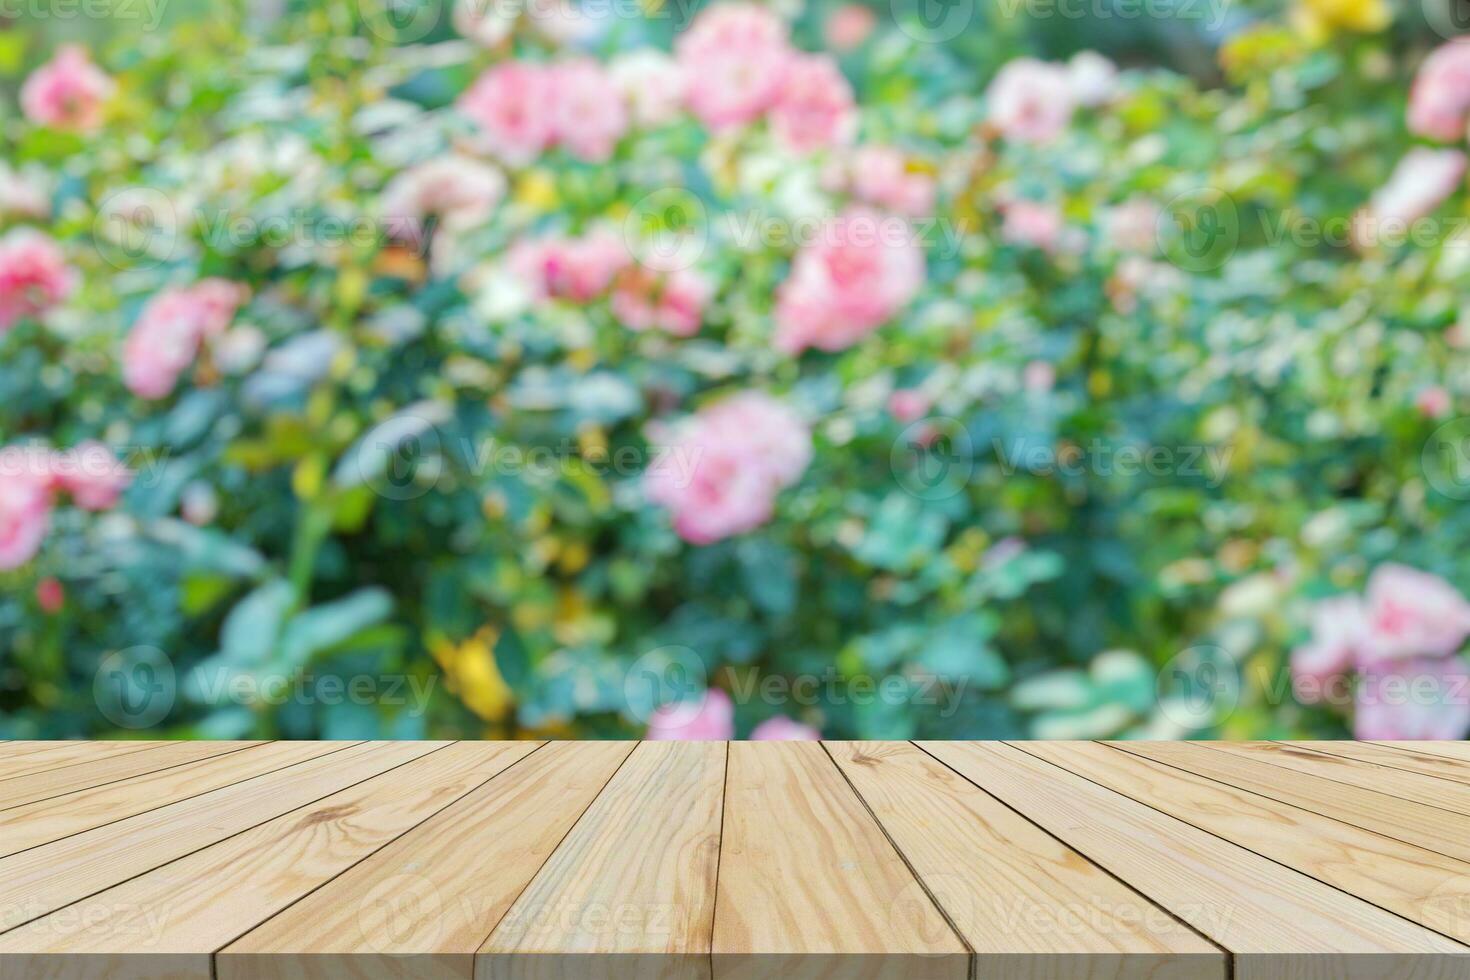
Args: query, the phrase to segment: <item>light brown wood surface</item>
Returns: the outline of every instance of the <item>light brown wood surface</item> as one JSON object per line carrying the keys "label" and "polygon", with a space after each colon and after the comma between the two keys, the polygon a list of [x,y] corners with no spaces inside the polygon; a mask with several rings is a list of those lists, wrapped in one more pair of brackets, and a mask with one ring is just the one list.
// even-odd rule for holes
{"label": "light brown wood surface", "polygon": [[447,743],[30,743],[1,744],[0,847],[0,980],[401,980],[706,980],[943,978],[989,980],[1458,980],[1470,977],[1470,815],[1461,803],[1470,757],[1461,743]]}

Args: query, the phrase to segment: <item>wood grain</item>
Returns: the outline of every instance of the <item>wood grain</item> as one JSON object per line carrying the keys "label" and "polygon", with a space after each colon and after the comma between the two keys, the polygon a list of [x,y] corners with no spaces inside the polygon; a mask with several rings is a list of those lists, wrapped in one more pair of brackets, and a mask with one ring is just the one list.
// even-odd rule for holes
{"label": "wood grain", "polygon": [[610,979],[705,980],[709,973],[727,746],[719,742],[649,742],[640,744],[583,815],[481,948],[475,975],[483,980],[570,980],[591,975]]}
{"label": "wood grain", "polygon": [[634,748],[630,742],[548,744],[361,863],[224,948],[217,957],[218,980],[335,980],[346,975],[361,980],[419,977],[471,978],[475,953],[545,861]]}
{"label": "wood grain", "polygon": [[1430,742],[1408,741],[1382,741],[1367,744],[1375,744],[1431,756],[1437,756],[1470,764],[1470,742]]}
{"label": "wood grain", "polygon": [[0,857],[86,831],[343,749],[345,743],[276,742],[140,776],[121,782],[80,791],[64,796],[0,811]]}
{"label": "wood grain", "polygon": [[280,770],[25,851],[0,860],[0,928],[8,930],[340,790],[444,746],[440,743],[363,743]]}
{"label": "wood grain", "polygon": [[91,763],[158,747],[162,742],[123,741],[119,742],[64,742],[30,746],[18,755],[0,754],[0,779],[7,779],[60,768],[80,763]]}
{"label": "wood grain", "polygon": [[236,741],[232,742],[186,742],[164,743],[145,750],[0,780],[0,813],[11,808],[52,798],[209,758],[232,753],[261,743]]}
{"label": "wood grain", "polygon": [[920,743],[923,748],[1152,899],[1232,953],[1235,977],[1241,980],[1319,980],[1328,976],[1448,977],[1470,968],[1470,949],[1222,839],[1137,802],[1011,746],[988,743]]}
{"label": "wood grain", "polygon": [[1293,741],[1282,743],[1302,750],[1354,759],[1359,761],[1470,784],[1470,763],[1459,762],[1440,756],[1378,744],[1358,742],[1308,742]]}
{"label": "wood grain", "polygon": [[1341,754],[1331,754],[1287,743],[1208,743],[1213,749],[1259,759],[1300,773],[1322,777],[1340,783],[1408,800],[1422,801],[1439,808],[1470,816],[1470,785],[1349,757]]}
{"label": "wood grain", "polygon": [[1322,777],[1276,766],[1259,758],[1229,753],[1198,744],[1163,742],[1126,743],[1128,751],[1240,788],[1463,861],[1470,861],[1470,841],[1463,816],[1436,807],[1353,786]]}
{"label": "wood grain", "polygon": [[1089,743],[1046,743],[1019,743],[1020,748],[1147,805],[1462,942],[1470,942],[1470,864],[1195,775],[1126,752],[1127,745],[1112,747]]}
{"label": "wood grain", "polygon": [[820,745],[807,742],[731,743],[729,752],[723,832],[713,939],[715,977],[769,977],[821,978],[859,975],[872,980],[909,977],[962,978],[968,974],[969,953]]}
{"label": "wood grain", "polygon": [[1226,976],[1225,954],[1179,921],[917,747],[907,743],[827,743],[828,750],[922,882],[975,953],[979,974],[1027,980],[1095,980],[1131,978],[1195,980]]}
{"label": "wood grain", "polygon": [[212,953],[475,789],[536,748],[538,743],[462,743],[419,754],[391,769],[81,901],[68,908],[0,936],[0,954],[12,966],[37,976],[64,969],[68,977],[92,980],[146,980],[158,976],[210,980]]}

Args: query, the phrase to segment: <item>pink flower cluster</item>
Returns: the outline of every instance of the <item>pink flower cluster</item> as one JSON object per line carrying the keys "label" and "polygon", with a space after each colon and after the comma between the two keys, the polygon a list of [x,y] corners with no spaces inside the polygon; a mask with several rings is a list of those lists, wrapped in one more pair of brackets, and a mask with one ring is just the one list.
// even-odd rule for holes
{"label": "pink flower cluster", "polygon": [[1099,106],[1112,99],[1116,85],[1116,69],[1109,60],[1094,52],[1084,51],[1075,56],[1069,64],[1045,62],[1031,58],[1017,58],[1001,68],[987,89],[985,97],[990,125],[1008,140],[1036,144],[1049,143],[1060,135],[1070,123],[1078,106]]}
{"label": "pink flower cluster", "polygon": [[751,123],[768,114],[776,137],[795,152],[850,142],[856,130],[856,108],[852,88],[830,56],[805,54],[791,47],[786,25],[770,9],[744,2],[718,4],[703,12],[676,42],[676,57],[688,80],[687,107],[711,130],[720,131]]}
{"label": "pink flower cluster", "polygon": [[629,127],[629,108],[622,93],[604,68],[597,62],[582,56],[551,63],[512,61],[496,65],[485,72],[460,98],[459,111],[477,125],[482,148],[512,166],[526,166],[552,147],[560,145],[575,158],[589,162],[605,162]]}
{"label": "pink flower cluster", "polygon": [[1451,584],[1436,576],[1401,565],[1385,564],[1373,571],[1364,597],[1345,595],[1321,601],[1314,607],[1312,641],[1292,652],[1291,667],[1297,699],[1307,704],[1336,699],[1331,696],[1354,670],[1358,674],[1354,692],[1354,733],[1363,739],[1460,739],[1470,732],[1470,665],[1459,653],[1470,631],[1470,604]]}
{"label": "pink flower cluster", "polygon": [[754,530],[772,519],[778,494],[799,480],[812,458],[812,441],[806,425],[791,409],[778,400],[755,390],[731,396],[702,410],[671,434],[673,438],[657,452],[645,475],[645,492],[650,500],[670,510],[675,531],[689,543],[705,545]]}
{"label": "pink flower cluster", "polygon": [[115,82],[92,62],[86,49],[75,45],[61,47],[52,61],[39,68],[28,77],[20,92],[20,103],[23,112],[32,122],[59,130],[89,132],[98,128],[102,123],[104,106],[115,90]]}
{"label": "pink flower cluster", "polygon": [[[734,705],[728,694],[718,688],[705,691],[702,702],[693,710],[687,705],[670,705],[656,710],[650,720],[646,737],[650,740],[707,741],[725,741],[735,738]],[[819,740],[821,736],[816,729],[784,716],[775,716],[759,724],[752,731],[750,740]]]}
{"label": "pink flower cluster", "polygon": [[793,260],[792,271],[777,293],[775,347],[791,355],[812,347],[832,352],[851,346],[897,315],[916,295],[925,281],[925,258],[906,221],[862,208],[851,208],[825,224],[814,240],[804,245]]}
{"label": "pink flower cluster", "polygon": [[657,329],[682,337],[695,335],[702,325],[705,308],[714,292],[713,284],[699,270],[682,268],[661,269],[655,262],[636,262],[620,236],[607,228],[597,228],[578,238],[551,236],[518,242],[507,257],[510,270],[521,283],[528,286],[536,302],[557,299],[584,304],[607,297],[614,316],[625,326],[635,331]]}
{"label": "pink flower cluster", "polygon": [[860,146],[848,157],[833,164],[824,175],[824,184],[828,190],[836,192],[846,191],[859,201],[888,211],[913,217],[933,215],[936,195],[936,182],[929,174],[913,171],[903,152],[895,147],[876,144]]}
{"label": "pink flower cluster", "polygon": [[506,178],[493,166],[456,153],[421,163],[397,175],[384,191],[381,206],[388,233],[399,240],[417,242],[423,238],[425,219],[433,217],[450,233],[474,228],[489,219],[506,192]]}
{"label": "pink flower cluster", "polygon": [[65,452],[33,447],[13,446],[0,450],[0,570],[15,569],[29,562],[39,550],[49,529],[50,515],[60,494],[69,494],[75,505],[86,510],[99,511],[112,509],[131,480],[131,473],[106,446],[96,442],[85,442]]}
{"label": "pink flower cluster", "polygon": [[1407,116],[1408,129],[1417,135],[1444,142],[1459,142],[1467,137],[1467,118],[1470,114],[1470,41],[1456,40],[1442,45],[1430,54],[1421,65],[1410,93]]}
{"label": "pink flower cluster", "polygon": [[128,388],[139,397],[154,400],[165,398],[175,389],[180,375],[194,363],[204,343],[223,334],[249,295],[247,287],[223,279],[211,278],[187,287],[167,289],[148,301],[124,343],[122,357],[124,380]]}
{"label": "pink flower cluster", "polygon": [[62,303],[74,292],[78,284],[78,275],[68,264],[59,246],[44,233],[28,228],[16,228],[0,239],[0,334],[8,332],[23,318],[40,315]]}
{"label": "pink flower cluster", "polygon": [[722,131],[767,117],[775,137],[795,153],[850,142],[856,133],[857,113],[852,88],[830,56],[806,54],[791,47],[786,25],[770,10],[746,2],[720,4],[701,14],[677,42],[675,60],[655,52],[638,52],[618,58],[608,69],[588,57],[572,57],[549,63],[515,60],[490,67],[459,100],[460,112],[477,126],[482,147],[510,166],[526,166],[555,145],[584,162],[606,162],[631,125],[659,125],[685,106],[712,130]]}

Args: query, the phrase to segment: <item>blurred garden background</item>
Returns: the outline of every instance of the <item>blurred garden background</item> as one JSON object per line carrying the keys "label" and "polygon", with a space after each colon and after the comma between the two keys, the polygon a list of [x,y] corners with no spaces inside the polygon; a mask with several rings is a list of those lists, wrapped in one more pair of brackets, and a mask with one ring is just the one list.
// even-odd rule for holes
{"label": "blurred garden background", "polygon": [[1470,43],[1450,2],[1367,0],[710,0],[0,0],[0,737],[1464,738],[1470,726],[1470,238],[1465,146],[1470,104]]}

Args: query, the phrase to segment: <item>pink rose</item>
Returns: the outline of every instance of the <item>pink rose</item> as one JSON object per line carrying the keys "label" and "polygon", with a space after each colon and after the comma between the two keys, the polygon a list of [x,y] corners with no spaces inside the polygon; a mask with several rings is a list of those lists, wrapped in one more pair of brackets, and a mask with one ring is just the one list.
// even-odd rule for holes
{"label": "pink rose", "polygon": [[12,570],[26,564],[36,555],[48,531],[52,501],[46,479],[33,473],[6,474],[0,481],[0,570]]}
{"label": "pink rose", "polygon": [[1118,251],[1152,255],[1157,245],[1157,231],[1161,208],[1152,200],[1145,197],[1133,197],[1109,209],[1106,213],[1104,221],[1104,233],[1109,244]]}
{"label": "pink rose", "polygon": [[704,691],[702,703],[695,710],[686,704],[670,704],[655,710],[650,718],[646,739],[651,740],[701,741],[726,741],[734,738],[734,706],[728,694],[718,689]]}
{"label": "pink rose", "polygon": [[615,56],[608,67],[611,80],[629,108],[634,122],[641,127],[656,127],[671,122],[679,116],[683,109],[687,82],[683,70],[675,60],[662,52],[650,48],[636,50]]}
{"label": "pink rose", "polygon": [[1452,407],[1452,400],[1450,394],[1441,386],[1430,386],[1420,391],[1415,399],[1415,405],[1419,412],[1427,418],[1434,419],[1441,418],[1448,414]]}
{"label": "pink rose", "polygon": [[777,139],[791,152],[802,153],[851,142],[857,128],[857,112],[852,88],[834,60],[825,55],[798,55],[791,59],[780,94],[770,113],[770,124]]}
{"label": "pink rose", "polygon": [[1373,246],[1385,239],[1402,239],[1410,224],[1431,213],[1463,184],[1467,163],[1466,155],[1459,150],[1416,147],[1409,150],[1399,162],[1383,187],[1374,192],[1367,208],[1354,218],[1354,238],[1361,246]]}
{"label": "pink rose", "polygon": [[506,180],[500,169],[464,156],[452,154],[429,160],[397,175],[384,190],[381,207],[390,234],[400,240],[416,242],[422,239],[424,219],[436,216],[446,229],[454,233],[479,226],[488,220],[506,192]]}
{"label": "pink rose", "polygon": [[1017,200],[1004,205],[1004,218],[1001,230],[1001,238],[1010,244],[1052,252],[1057,250],[1062,241],[1065,227],[1061,213],[1054,205],[1026,200]]}
{"label": "pink rose", "polygon": [[536,300],[563,299],[585,304],[605,294],[616,276],[631,263],[632,259],[621,237],[610,230],[597,229],[579,238],[550,237],[519,242],[511,250],[508,260],[512,271],[528,285]]}
{"label": "pink rose", "polygon": [[1354,737],[1363,740],[1462,740],[1470,730],[1470,665],[1461,657],[1435,658],[1419,657],[1373,667],[1360,677],[1356,692],[1353,726]]}
{"label": "pink rose", "polygon": [[216,278],[203,280],[191,287],[166,289],[148,302],[124,342],[122,357],[124,382],[135,395],[150,400],[162,399],[172,393],[181,374],[193,364],[205,340],[219,336],[228,328],[239,307],[249,297],[246,287]]}
{"label": "pink rose", "polygon": [[550,69],[543,65],[529,62],[509,61],[490,68],[464,93],[459,102],[460,112],[479,127],[480,142],[486,150],[512,166],[523,166],[532,162],[551,145],[555,136],[554,88]]}
{"label": "pink rose", "polygon": [[900,423],[907,424],[917,421],[927,414],[931,406],[931,402],[928,396],[918,389],[899,389],[892,392],[888,401],[888,411]]}
{"label": "pink rose", "polygon": [[551,69],[552,97],[551,101],[554,137],[569,154],[585,162],[605,162],[628,129],[628,112],[621,93],[601,65],[589,58],[573,58],[559,63]]}
{"label": "pink rose", "polygon": [[671,510],[675,531],[688,542],[703,545],[753,530],[771,519],[779,492],[797,482],[811,461],[812,449],[810,434],[802,421],[784,403],[755,391],[741,393],[708,407],[676,430],[672,443],[660,449],[645,476],[645,490],[650,500]]}
{"label": "pink rose", "polygon": [[866,203],[912,217],[922,217],[933,214],[936,193],[935,181],[927,174],[910,172],[903,153],[894,147],[878,145],[864,145],[855,151],[851,164],[853,194]]}
{"label": "pink rose", "polygon": [[715,4],[699,14],[688,31],[676,39],[676,57],[688,81],[688,106],[707,127],[718,131],[751,122],[772,107],[780,96],[794,52],[789,45],[786,25],[769,9],[745,2]]}
{"label": "pink rose", "polygon": [[1366,626],[1363,606],[1358,597],[1349,595],[1325,599],[1316,603],[1312,611],[1312,635],[1309,643],[1292,651],[1290,661],[1294,692],[1300,703],[1319,703],[1331,684],[1351,672],[1357,659]]}
{"label": "pink rose", "polygon": [[59,246],[46,234],[27,228],[16,228],[0,239],[0,335],[11,329],[22,319],[42,314],[59,305],[73,293],[78,283],[78,275],[68,264]]}
{"label": "pink rose", "polygon": [[916,296],[925,281],[925,258],[906,221],[855,207],[825,224],[817,240],[804,246],[795,257],[790,275],[777,291],[775,347],[792,355],[813,346],[831,352],[851,346],[892,318]]}
{"label": "pink rose", "polygon": [[1407,115],[1408,129],[1415,134],[1447,142],[1458,142],[1466,137],[1466,116],[1470,109],[1470,44],[1463,40],[1456,40],[1442,45],[1428,56],[1421,65],[1410,93]]}
{"label": "pink rose", "polygon": [[100,442],[86,441],[70,449],[53,453],[50,464],[55,487],[69,493],[77,506],[85,510],[98,511],[108,510],[116,506],[121,494],[132,481],[132,473],[124,464],[117,460],[112,450]]}
{"label": "pink rose", "polygon": [[778,741],[820,740],[821,736],[817,729],[783,716],[776,716],[758,724],[751,733],[750,740],[757,741],[767,740]]}
{"label": "pink rose", "polygon": [[612,312],[624,326],[637,332],[655,328],[677,336],[687,337],[697,334],[703,321],[703,311],[713,293],[713,286],[703,274],[693,269],[676,269],[663,273],[642,264],[633,264],[621,273],[614,284],[611,300]]}
{"label": "pink rose", "polygon": [[824,40],[829,48],[839,53],[846,53],[860,46],[872,33],[876,25],[876,16],[871,8],[862,4],[848,3],[839,7],[828,17],[824,26]]}
{"label": "pink rose", "polygon": [[103,121],[103,106],[115,91],[115,84],[111,78],[92,63],[85,48],[73,44],[61,48],[52,60],[31,74],[22,88],[20,98],[22,111],[32,122],[59,130],[87,132],[97,129]]}
{"label": "pink rose", "polygon": [[1079,52],[1071,58],[1066,69],[1072,95],[1078,105],[1089,107],[1095,107],[1103,105],[1112,99],[1117,89],[1117,67],[1111,60],[1096,52],[1088,50]]}
{"label": "pink rose", "polygon": [[1448,656],[1458,652],[1470,630],[1470,606],[1458,590],[1440,577],[1402,565],[1390,563],[1378,566],[1370,577],[1366,591],[1366,631],[1360,652],[1360,665],[1426,656]]}
{"label": "pink rose", "polygon": [[43,612],[49,615],[54,615],[63,609],[65,602],[65,590],[61,582],[54,577],[47,576],[38,582],[35,593],[37,603]]}
{"label": "pink rose", "polygon": [[1056,368],[1053,363],[1043,360],[1033,360],[1026,364],[1022,372],[1022,385],[1027,391],[1038,392],[1048,392],[1054,388],[1056,380]]}
{"label": "pink rose", "polygon": [[986,92],[989,122],[1010,140],[1038,144],[1052,141],[1068,126],[1074,111],[1074,96],[1071,78],[1066,68],[1029,58],[1020,58],[1007,63],[994,78]]}

